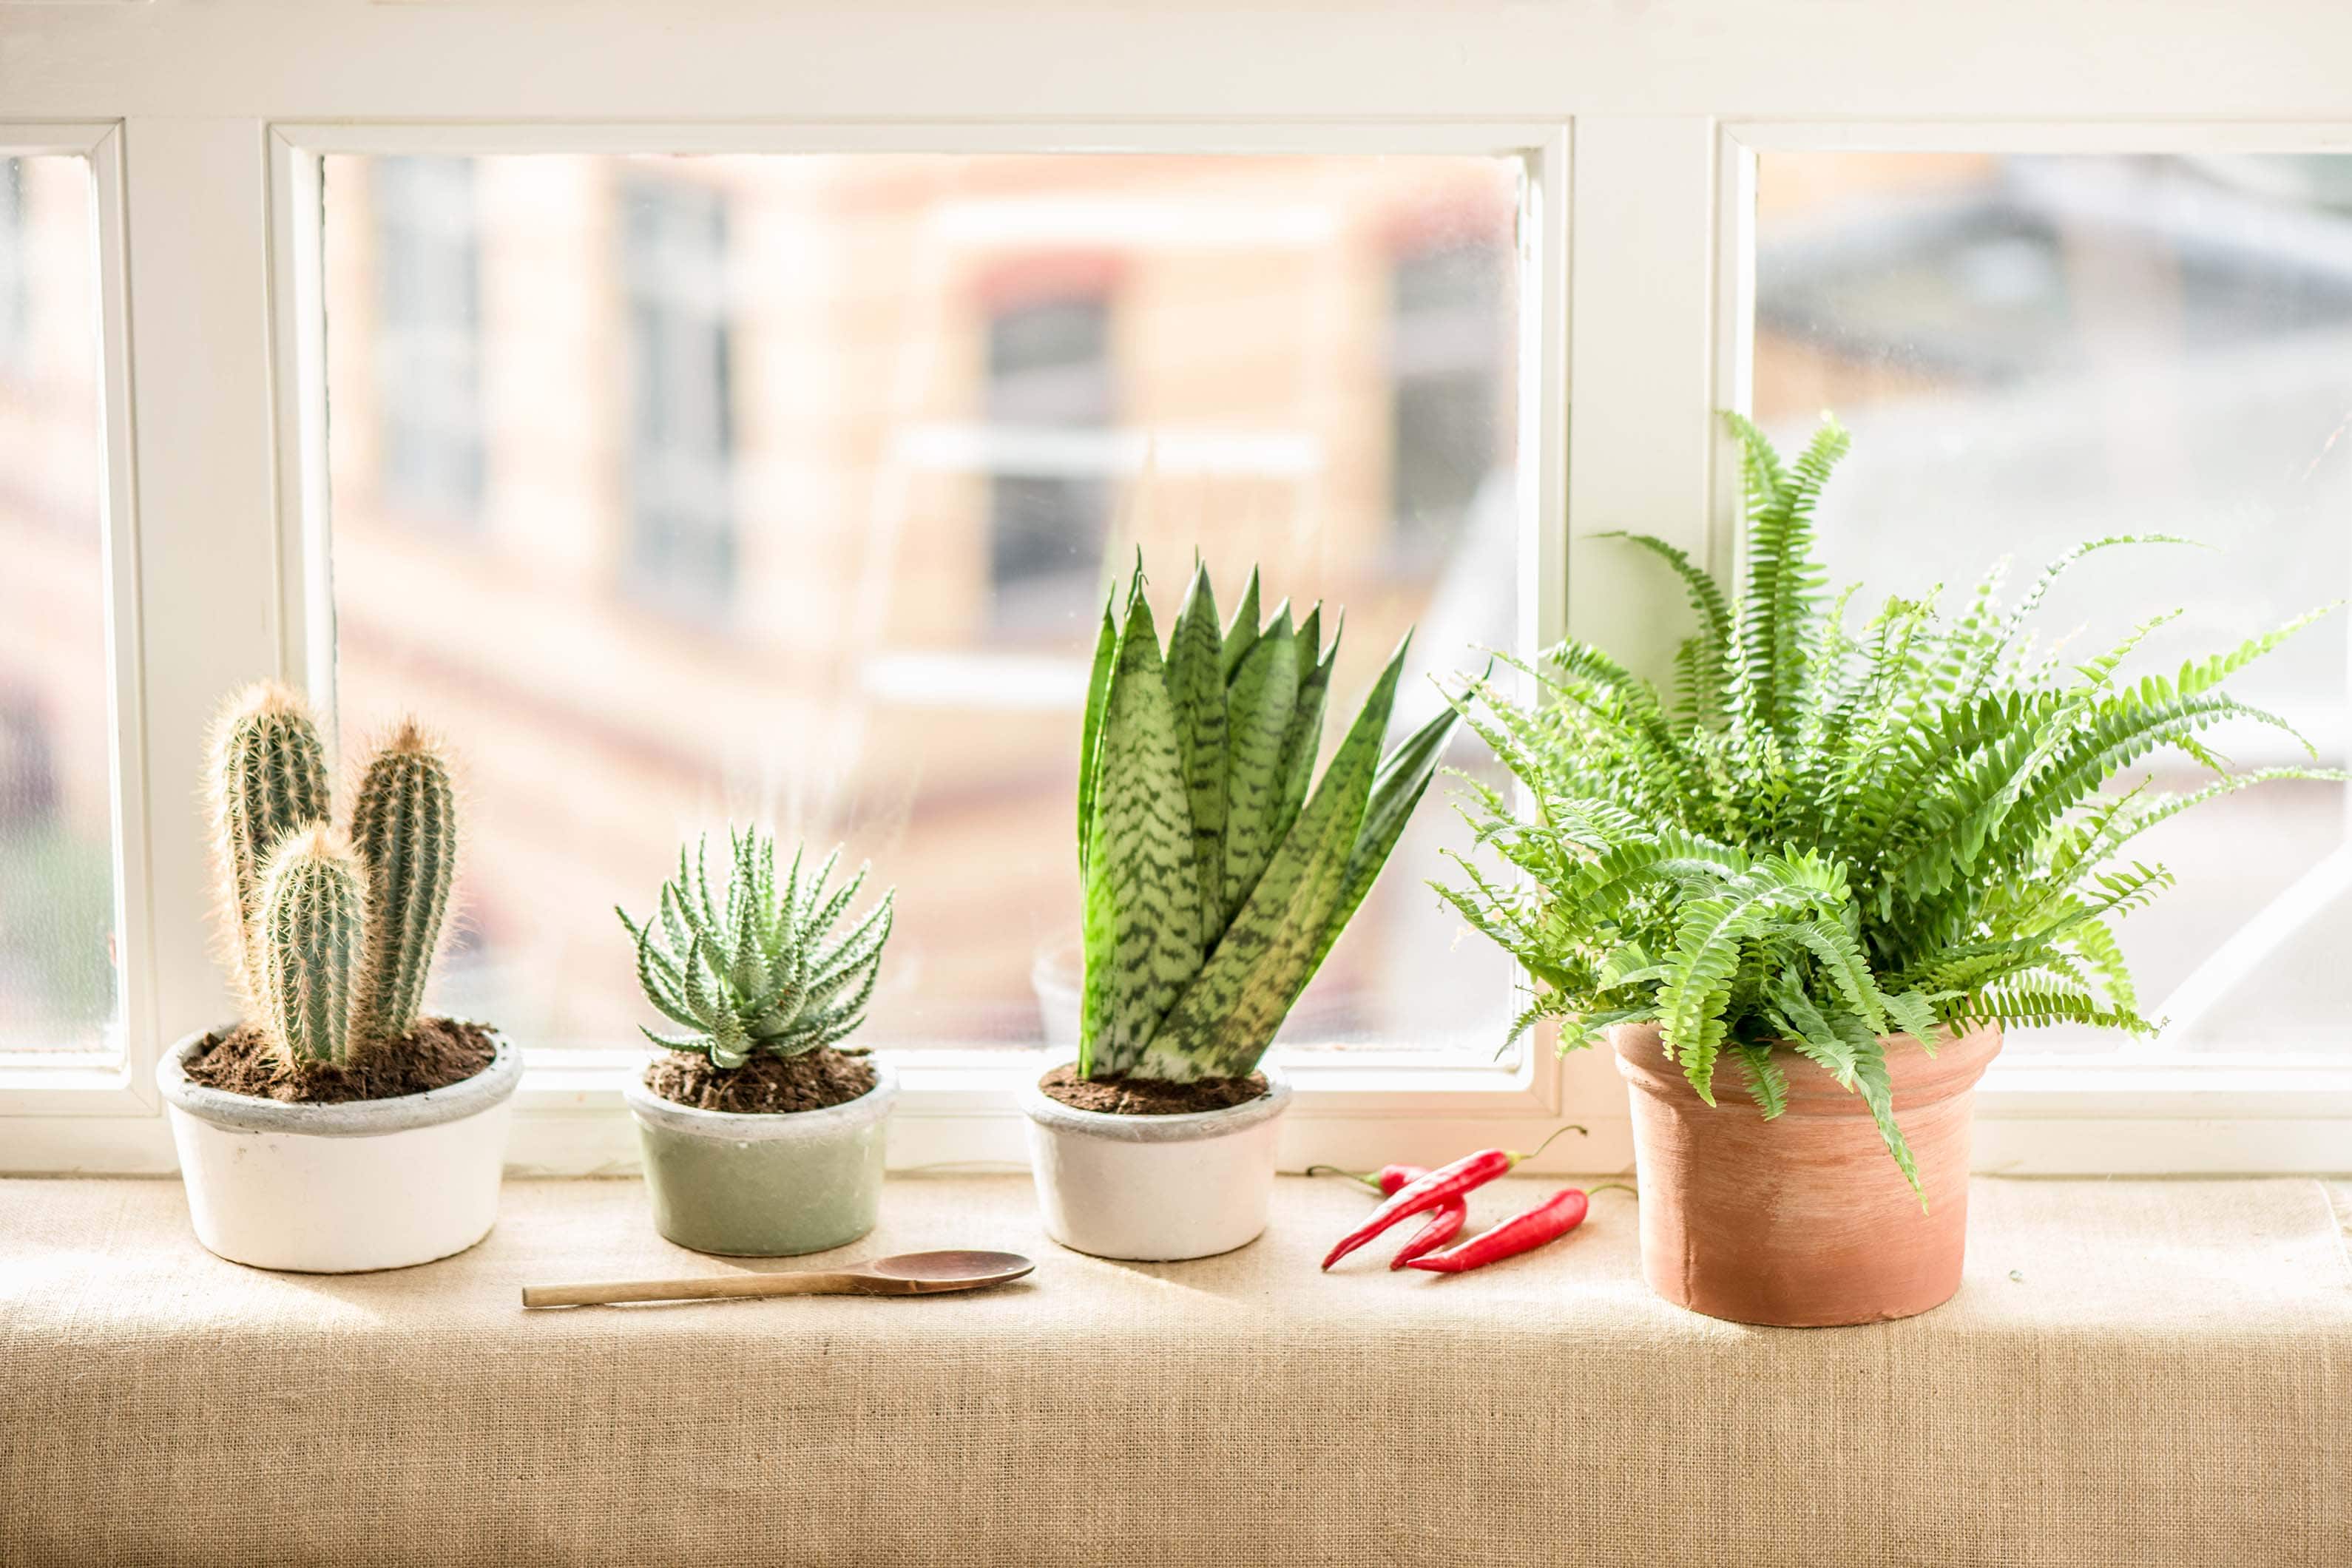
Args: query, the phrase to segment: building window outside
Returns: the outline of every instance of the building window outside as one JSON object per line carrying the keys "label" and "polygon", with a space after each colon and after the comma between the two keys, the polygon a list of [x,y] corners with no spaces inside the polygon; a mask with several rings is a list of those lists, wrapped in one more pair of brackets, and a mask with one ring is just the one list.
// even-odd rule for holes
{"label": "building window outside", "polygon": [[377,391],[383,414],[381,484],[386,503],[394,512],[468,526],[479,520],[485,484],[485,437],[481,393],[480,253],[473,160],[456,157],[384,157],[375,165],[374,214],[383,264],[378,272]]}
{"label": "building window outside", "polygon": [[1447,244],[1403,256],[1392,267],[1390,332],[1392,543],[1400,554],[1415,560],[1441,551],[1458,535],[1487,477],[1504,458],[1496,390],[1506,342],[1502,308],[1507,258],[1491,244]]}
{"label": "building window outside", "polygon": [[705,611],[730,599],[737,568],[730,304],[726,278],[729,238],[726,197],[709,186],[685,181],[631,177],[623,186],[624,269],[628,303],[632,397],[629,433],[630,576],[633,586],[656,601]]}
{"label": "building window outside", "polygon": [[993,310],[987,325],[985,416],[1000,447],[990,479],[990,584],[995,625],[1005,631],[1054,626],[1091,607],[1098,583],[1112,500],[1102,437],[1074,433],[1107,431],[1115,413],[1108,300],[1098,293],[1026,300]]}

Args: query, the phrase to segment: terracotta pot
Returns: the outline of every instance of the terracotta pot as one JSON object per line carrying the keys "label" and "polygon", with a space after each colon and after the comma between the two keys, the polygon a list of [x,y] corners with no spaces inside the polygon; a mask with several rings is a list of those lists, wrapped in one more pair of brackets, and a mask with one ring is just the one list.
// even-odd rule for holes
{"label": "terracotta pot", "polygon": [[1790,1083],[1785,1114],[1767,1123],[1727,1062],[1717,1070],[1717,1105],[1702,1102],[1666,1053],[1654,1026],[1612,1030],[1618,1068],[1629,1084],[1638,1169],[1643,1278],[1666,1300],[1709,1316],[1748,1323],[1800,1327],[1843,1325],[1907,1318],[1944,1303],[1958,1290],[1963,1264],[1974,1086],[2003,1043],[1997,1026],[1944,1042],[1932,1058],[1908,1037],[1886,1042],[1895,1107],[1928,1202],[1925,1212],[1885,1147],[1865,1103],[1823,1069],[1793,1052],[1779,1053]]}

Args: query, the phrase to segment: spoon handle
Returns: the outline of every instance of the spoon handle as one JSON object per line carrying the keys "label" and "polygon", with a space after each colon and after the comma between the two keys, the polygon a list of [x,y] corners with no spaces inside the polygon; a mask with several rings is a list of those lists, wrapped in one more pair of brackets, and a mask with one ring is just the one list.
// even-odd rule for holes
{"label": "spoon handle", "polygon": [[749,1273],[651,1280],[593,1282],[522,1287],[522,1304],[527,1308],[855,1292],[862,1289],[866,1276],[849,1272],[803,1271],[783,1273]]}

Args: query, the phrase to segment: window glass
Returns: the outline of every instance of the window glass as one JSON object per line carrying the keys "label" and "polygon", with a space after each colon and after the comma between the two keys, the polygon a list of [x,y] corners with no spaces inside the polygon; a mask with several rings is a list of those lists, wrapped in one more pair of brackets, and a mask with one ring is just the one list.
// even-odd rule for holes
{"label": "window glass", "polygon": [[[2179,605],[2186,613],[2149,639],[2133,668],[2173,672],[2186,656],[2219,649],[2347,592],[2352,549],[2352,156],[2224,158],[1769,153],[1759,160],[1754,395],[1759,416],[1775,437],[1798,442],[1826,406],[1854,430],[1854,447],[1821,510],[1833,577],[1865,581],[1871,600],[1937,584],[1963,595],[1996,556],[2015,556],[2019,583],[2075,542],[2124,531],[2181,533],[2211,548],[2149,547],[2096,554],[2075,568],[2039,616],[2045,635],[2088,657],[2151,613]],[[2148,1016],[2169,1018],[2168,1047],[2274,1051],[2344,1041],[2342,952],[2352,931],[2345,788],[2330,782],[2260,786],[2176,817],[2136,842],[2138,858],[2168,865],[2179,885],[2119,928]],[[2347,762],[2347,621],[2335,617],[2243,672],[2233,689],[2295,722],[2330,768]],[[2276,732],[2252,726],[2220,735],[2221,752],[2246,767],[2308,760]],[[2164,753],[2123,781],[2180,790],[2206,777],[2184,757]],[[2034,1050],[2116,1050],[2117,1037],[2053,1031],[2018,1043]]]}
{"label": "window glass", "polygon": [[0,157],[0,1050],[90,1049],[111,1046],[119,996],[111,794],[110,704],[99,413],[93,224],[88,164],[78,156]]}
{"label": "window glass", "polygon": [[482,496],[484,451],[479,375],[479,243],[470,162],[462,158],[412,156],[381,158],[373,168],[375,246],[383,260],[377,278],[377,399],[383,434],[383,482],[386,507],[421,520],[469,525],[477,521]]}
{"label": "window glass", "polygon": [[[464,160],[471,226],[474,289],[479,523],[467,532],[415,527],[380,437],[432,388],[380,373],[402,259],[381,215],[388,157],[325,160],[330,433],[340,706],[347,743],[408,706],[448,734],[469,775],[465,910],[439,1004],[498,1020],[532,1046],[625,1046],[646,1021],[613,905],[644,912],[686,835],[754,817],[873,862],[901,900],[871,1044],[950,1047],[1034,1043],[1076,1006],[1076,758],[1087,658],[1105,594],[1142,549],[1157,608],[1171,613],[1199,548],[1231,612],[1255,562],[1273,591],[1347,606],[1327,752],[1398,637],[1419,625],[1393,736],[1435,710],[1432,676],[1475,667],[1476,648],[1518,643],[1517,160],[1461,157],[1098,156],[484,157]],[[1495,1055],[1512,1015],[1513,972],[1427,890],[1444,844],[1464,842],[1439,784],[1283,1037],[1294,1047],[1372,1046]]]}

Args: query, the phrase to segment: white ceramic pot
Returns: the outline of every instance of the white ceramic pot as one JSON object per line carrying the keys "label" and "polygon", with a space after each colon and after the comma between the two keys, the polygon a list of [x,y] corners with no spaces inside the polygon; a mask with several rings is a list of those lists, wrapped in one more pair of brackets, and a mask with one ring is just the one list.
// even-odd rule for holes
{"label": "white ceramic pot", "polygon": [[1267,1224],[1280,1118],[1290,1101],[1292,1087],[1276,1068],[1264,1067],[1269,1092],[1249,1103],[1213,1111],[1162,1116],[1123,1116],[1075,1109],[1050,1098],[1025,1078],[1019,1094],[1045,1230],[1056,1242],[1083,1253],[1125,1260],[1171,1261],[1213,1256],[1243,1247],[1262,1233]]}
{"label": "white ceramic pot", "polygon": [[184,1039],[158,1063],[157,1080],[167,1104],[194,1229],[204,1247],[232,1262],[277,1270],[334,1273],[399,1268],[430,1261],[467,1249],[486,1236],[495,1218],[513,1092],[523,1068],[519,1049],[499,1037],[491,1065],[471,1079],[419,1095],[320,1105],[291,1104],[217,1090],[189,1080],[181,1065],[208,1037],[201,1031]]}

